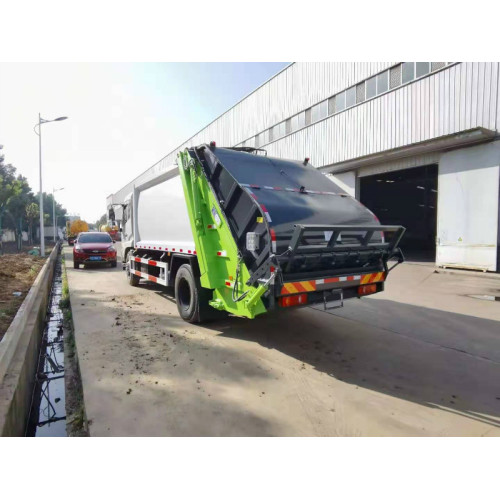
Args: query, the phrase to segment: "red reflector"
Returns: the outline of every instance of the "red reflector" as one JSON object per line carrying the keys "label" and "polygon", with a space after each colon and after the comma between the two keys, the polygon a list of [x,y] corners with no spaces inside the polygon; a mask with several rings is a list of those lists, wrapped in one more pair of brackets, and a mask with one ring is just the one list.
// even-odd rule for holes
{"label": "red reflector", "polygon": [[358,295],[362,296],[365,295],[376,293],[377,289],[377,288],[376,284],[371,284],[367,285],[363,285],[358,287]]}
{"label": "red reflector", "polygon": [[282,307],[288,307],[300,305],[308,303],[307,302],[307,294],[297,294],[299,295],[294,295],[282,297],[279,298],[279,305]]}
{"label": "red reflector", "polygon": [[270,229],[271,241],[276,241],[276,234],[274,230],[272,229]]}
{"label": "red reflector", "polygon": [[275,267],[274,266],[270,266],[270,271],[271,273],[275,271]]}

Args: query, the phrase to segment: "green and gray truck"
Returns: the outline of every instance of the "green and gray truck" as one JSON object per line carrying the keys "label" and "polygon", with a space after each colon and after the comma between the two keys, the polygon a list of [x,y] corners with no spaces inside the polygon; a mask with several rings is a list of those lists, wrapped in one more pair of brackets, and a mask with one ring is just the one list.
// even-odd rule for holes
{"label": "green and gray truck", "polygon": [[119,200],[108,199],[109,219],[115,221],[115,208],[121,211],[122,259],[130,285],[137,286],[143,279],[173,289],[180,316],[188,322],[202,322],[228,313],[249,318],[274,310],[315,305],[326,309],[342,305],[345,299],[369,295],[383,290],[390,259],[404,260],[398,244],[405,230],[400,226],[382,226],[374,214],[309,163],[309,159],[298,161],[267,157],[266,151],[249,148],[221,148],[211,143],[186,149],[178,155],[176,164],[139,184],[132,183],[126,196]]}

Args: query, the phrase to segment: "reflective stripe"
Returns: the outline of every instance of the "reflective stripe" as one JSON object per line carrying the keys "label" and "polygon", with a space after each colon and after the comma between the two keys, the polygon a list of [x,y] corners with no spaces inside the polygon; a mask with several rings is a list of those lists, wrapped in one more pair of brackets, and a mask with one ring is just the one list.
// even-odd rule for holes
{"label": "reflective stripe", "polygon": [[363,275],[357,275],[341,276],[328,278],[324,278],[311,281],[291,282],[283,283],[280,295],[287,295],[307,292],[327,290],[332,288],[331,284],[340,283],[348,283],[353,282],[350,286],[358,284],[357,282],[364,284],[384,281],[385,277],[385,272],[380,272],[376,273],[371,273]]}
{"label": "reflective stripe", "polygon": [[315,291],[316,289],[316,285],[315,281],[301,281],[303,282],[284,283],[281,292],[282,295],[294,294],[299,293]]}

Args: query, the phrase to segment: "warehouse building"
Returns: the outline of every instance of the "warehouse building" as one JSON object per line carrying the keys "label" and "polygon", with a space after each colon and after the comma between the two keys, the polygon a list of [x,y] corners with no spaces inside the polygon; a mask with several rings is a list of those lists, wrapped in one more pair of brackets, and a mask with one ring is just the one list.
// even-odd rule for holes
{"label": "warehouse building", "polygon": [[264,148],[270,156],[299,159],[309,157],[312,164],[334,180],[340,186],[372,210],[383,224],[402,224],[408,229],[401,246],[409,259],[434,261],[441,266],[500,272],[499,230],[500,154],[499,130],[500,116],[500,63],[391,62],[387,63],[293,63],[276,75],[108,199],[108,206],[123,202],[133,185],[139,186],[173,164],[179,149],[215,140],[219,146],[240,146]]}

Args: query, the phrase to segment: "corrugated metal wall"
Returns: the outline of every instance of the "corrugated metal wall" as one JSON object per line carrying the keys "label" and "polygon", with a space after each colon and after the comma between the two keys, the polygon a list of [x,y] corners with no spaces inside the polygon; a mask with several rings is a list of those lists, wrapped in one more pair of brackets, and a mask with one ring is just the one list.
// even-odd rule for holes
{"label": "corrugated metal wall", "polygon": [[319,167],[385,151],[479,127],[495,130],[499,128],[499,63],[461,63],[399,88],[333,116],[284,138],[266,147],[270,156],[287,156],[295,158],[310,156],[313,164]]}
{"label": "corrugated metal wall", "polygon": [[[328,165],[397,148],[478,127],[498,130],[500,117],[499,86],[499,63],[458,63],[327,118],[265,146],[270,156],[274,156],[300,159],[308,156],[316,167]],[[389,63],[294,63],[270,80],[182,145],[180,149],[214,140],[220,145],[236,145],[293,115],[395,64]],[[114,202],[120,202],[134,183],[139,184],[162,171],[175,161],[177,150],[168,155],[114,195]]]}

